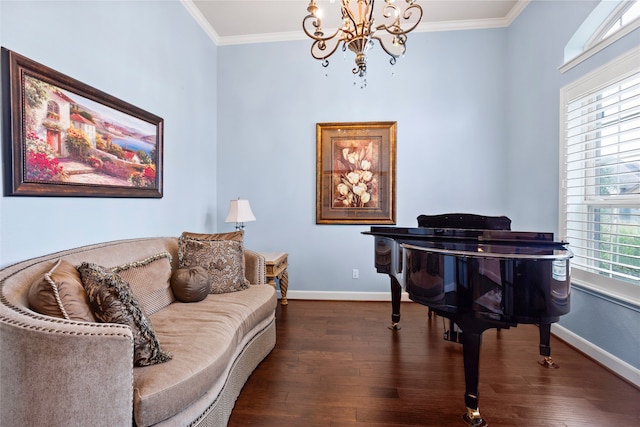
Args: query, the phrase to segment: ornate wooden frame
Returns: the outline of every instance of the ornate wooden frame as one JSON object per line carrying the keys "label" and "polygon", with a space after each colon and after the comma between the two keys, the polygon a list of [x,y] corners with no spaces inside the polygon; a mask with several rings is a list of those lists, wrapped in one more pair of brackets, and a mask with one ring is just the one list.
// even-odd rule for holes
{"label": "ornate wooden frame", "polygon": [[6,196],[142,197],[161,198],[163,194],[163,119],[7,49],[1,48],[2,61],[4,192]]}
{"label": "ornate wooden frame", "polygon": [[395,178],[396,174],[396,122],[353,122],[351,123],[317,123],[316,131],[316,224],[396,224]]}

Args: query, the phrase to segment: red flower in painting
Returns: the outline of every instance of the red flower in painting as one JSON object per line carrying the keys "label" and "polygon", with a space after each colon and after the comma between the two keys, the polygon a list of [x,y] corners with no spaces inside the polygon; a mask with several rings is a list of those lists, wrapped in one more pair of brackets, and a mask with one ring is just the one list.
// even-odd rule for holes
{"label": "red flower in painting", "polygon": [[29,151],[27,154],[26,165],[26,179],[31,180],[50,181],[60,177],[63,173],[63,168],[59,164],[58,158],[48,158],[46,154]]}
{"label": "red flower in painting", "polygon": [[146,166],[143,173],[144,178],[145,178],[152,181],[155,180],[156,176],[156,172],[154,168],[151,166]]}

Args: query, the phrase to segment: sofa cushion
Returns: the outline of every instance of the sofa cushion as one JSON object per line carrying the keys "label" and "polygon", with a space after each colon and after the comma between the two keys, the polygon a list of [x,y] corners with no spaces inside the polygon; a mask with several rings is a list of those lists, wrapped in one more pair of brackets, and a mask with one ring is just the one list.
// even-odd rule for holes
{"label": "sofa cushion", "polygon": [[150,317],[155,330],[165,349],[173,353],[173,360],[167,364],[134,369],[134,416],[137,426],[149,426],[168,418],[182,411],[211,389],[213,385],[219,382],[223,385],[230,365],[247,342],[261,325],[268,326],[274,317],[277,301],[274,288],[267,285],[254,285],[243,291],[209,296],[204,300],[195,304],[174,303]]}
{"label": "sofa cushion", "polygon": [[85,262],[78,267],[82,281],[95,316],[101,322],[124,324],[131,328],[134,339],[134,366],[145,366],[165,362],[171,359],[171,355],[162,351],[157,338],[151,325],[134,296],[127,282],[122,279],[119,275],[99,265]]}
{"label": "sofa cushion", "polygon": [[178,248],[179,267],[202,266],[208,271],[210,282],[210,293],[221,293],[232,292],[247,289],[250,283],[245,279],[243,246],[240,240],[242,236],[242,232],[205,235],[185,232],[179,239]]}
{"label": "sofa cushion", "polygon": [[92,322],[96,321],[89,304],[87,295],[82,285],[80,275],[75,266],[67,261],[59,259],[48,272],[34,280],[30,287],[28,294],[29,307],[40,314],[73,320]]}
{"label": "sofa cushion", "polygon": [[171,273],[171,266],[172,256],[167,252],[163,252],[138,261],[110,268],[115,273],[128,282],[137,300],[146,314],[150,315],[171,304],[175,299],[170,285]]}
{"label": "sofa cushion", "polygon": [[200,266],[193,266],[195,267],[180,268],[175,271],[171,279],[171,287],[175,296],[179,301],[187,303],[200,301],[206,298],[209,293],[210,288],[209,281],[209,276],[206,270]]}

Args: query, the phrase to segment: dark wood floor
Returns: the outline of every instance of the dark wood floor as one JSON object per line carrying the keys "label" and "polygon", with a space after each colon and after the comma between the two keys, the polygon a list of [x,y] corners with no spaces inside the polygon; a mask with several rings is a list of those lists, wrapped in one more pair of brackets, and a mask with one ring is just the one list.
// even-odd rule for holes
{"label": "dark wood floor", "polygon": [[[312,301],[291,300],[289,305],[277,309],[277,343],[275,349],[256,369],[241,392],[230,419],[229,427],[248,426],[273,427],[349,427],[464,426],[461,416],[464,411],[464,384],[461,345],[442,340],[443,318],[428,319],[425,306],[409,303],[402,303],[402,328],[399,332],[387,329],[390,319],[390,303],[376,302]],[[538,365],[538,332],[534,325],[522,325],[503,331],[490,330],[484,333],[480,366],[480,411],[491,427],[508,426],[563,426],[616,427],[640,425],[640,391],[560,340],[552,337],[552,355],[560,370],[547,369]]]}

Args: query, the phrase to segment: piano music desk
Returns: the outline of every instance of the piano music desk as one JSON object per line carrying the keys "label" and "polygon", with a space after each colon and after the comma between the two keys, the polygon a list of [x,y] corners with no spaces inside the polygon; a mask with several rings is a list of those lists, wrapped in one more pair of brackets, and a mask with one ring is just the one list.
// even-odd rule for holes
{"label": "piano music desk", "polygon": [[265,259],[266,273],[267,283],[276,288],[276,283],[275,279],[278,278],[280,284],[281,296],[280,302],[282,306],[289,304],[286,297],[288,288],[288,274],[287,270],[288,264],[288,254],[281,252],[259,252]]}

